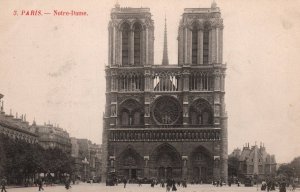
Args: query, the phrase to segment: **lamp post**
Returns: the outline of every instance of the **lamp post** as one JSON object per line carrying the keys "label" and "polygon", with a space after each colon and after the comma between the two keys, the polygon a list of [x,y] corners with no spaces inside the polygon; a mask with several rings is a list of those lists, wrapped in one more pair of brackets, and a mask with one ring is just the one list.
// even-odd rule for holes
{"label": "lamp post", "polygon": [[89,163],[86,157],[85,157],[83,161],[82,159],[82,161],[84,168],[84,172],[85,176],[84,177],[84,181],[86,181],[86,167]]}

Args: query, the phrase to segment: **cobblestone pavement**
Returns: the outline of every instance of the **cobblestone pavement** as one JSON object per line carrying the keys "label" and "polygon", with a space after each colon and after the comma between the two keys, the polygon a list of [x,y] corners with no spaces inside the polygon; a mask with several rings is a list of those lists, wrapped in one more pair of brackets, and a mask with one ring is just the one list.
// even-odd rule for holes
{"label": "cobblestone pavement", "polygon": [[[153,187],[155,188],[150,187],[150,184],[144,184],[140,187],[136,184],[128,184],[124,190],[124,186],[120,184],[117,186],[106,186],[103,184],[92,184],[80,183],[82,184],[72,185],[71,189],[67,190],[62,186],[54,186],[44,187],[44,192],[65,192],[63,191],[70,192],[166,192],[166,188],[162,188],[158,186]],[[227,187],[229,186],[218,187],[214,187],[211,185],[188,185],[188,188],[177,187],[177,192],[253,192],[260,191],[260,188],[254,187],[239,187],[235,186]],[[6,192],[37,192],[39,187],[29,187],[27,188],[8,188]],[[300,192],[300,189],[295,190]],[[277,192],[280,190],[276,189]],[[289,190],[286,191],[289,192]]]}

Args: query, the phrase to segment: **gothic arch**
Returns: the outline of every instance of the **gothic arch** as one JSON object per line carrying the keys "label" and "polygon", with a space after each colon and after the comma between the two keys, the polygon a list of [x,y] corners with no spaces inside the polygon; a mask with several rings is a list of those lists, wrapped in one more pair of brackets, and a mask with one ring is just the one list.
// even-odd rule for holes
{"label": "gothic arch", "polygon": [[125,150],[122,151],[116,158],[117,164],[119,167],[126,166],[130,166],[135,167],[142,168],[143,164],[143,159],[141,155],[130,145],[128,145]]}
{"label": "gothic arch", "polygon": [[116,164],[117,170],[119,170],[118,176],[121,177],[121,176],[125,177],[129,179],[135,179],[142,176],[142,172],[141,171],[143,168],[144,164],[143,157],[130,145],[128,145],[126,149],[121,152],[116,158]]}
{"label": "gothic arch", "polygon": [[135,28],[135,26],[138,25],[140,25],[142,31],[143,30],[145,29],[145,25],[141,20],[135,19],[137,20],[133,20],[131,23],[131,28],[134,32]]}
{"label": "gothic arch", "polygon": [[143,107],[137,100],[133,99],[126,99],[126,100],[120,103],[119,110],[119,119],[120,125],[126,126],[135,125],[142,125],[143,123],[143,115],[144,117]]}
{"label": "gothic arch", "polygon": [[193,19],[190,24],[190,27],[192,31],[195,26],[197,30],[200,30],[201,23],[200,22],[198,19]]}
{"label": "gothic arch", "polygon": [[203,99],[198,99],[194,101],[193,101],[190,107],[189,112],[190,124],[199,125],[212,125],[213,123],[213,110],[209,102]]}
{"label": "gothic arch", "polygon": [[129,20],[123,19],[125,20],[121,20],[118,25],[118,28],[121,32],[122,30],[124,26],[124,25],[128,25],[130,30],[131,26],[131,24]]}
{"label": "gothic arch", "polygon": [[205,147],[200,145],[193,150],[190,155],[189,166],[189,168],[192,172],[191,177],[192,175],[192,180],[196,181],[194,182],[199,182],[201,181],[205,183],[210,182],[210,181],[213,176],[213,156],[211,152],[206,148]]}
{"label": "gothic arch", "polygon": [[154,176],[160,179],[173,178],[181,178],[181,174],[182,162],[181,157],[179,153],[176,149],[176,148],[171,145],[167,143],[164,143],[159,145],[151,152],[149,162],[149,166],[152,171],[156,173],[151,176]]}
{"label": "gothic arch", "polygon": [[171,145],[167,143],[163,143],[155,148],[152,152],[150,157],[150,161],[155,162],[155,165],[158,167],[162,166],[169,167],[181,167],[181,160],[179,152],[176,149],[176,148]]}

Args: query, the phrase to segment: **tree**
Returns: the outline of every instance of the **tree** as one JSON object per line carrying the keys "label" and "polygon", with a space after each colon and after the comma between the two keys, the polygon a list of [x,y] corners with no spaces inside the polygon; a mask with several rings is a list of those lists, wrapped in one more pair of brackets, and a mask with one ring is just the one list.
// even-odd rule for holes
{"label": "tree", "polygon": [[74,161],[70,154],[64,152],[57,148],[44,150],[40,145],[36,144],[31,144],[27,143],[22,140],[16,140],[8,137],[0,133],[0,174],[4,173],[10,183],[15,184],[21,184],[29,179],[33,179],[36,173],[49,173],[47,172],[55,173],[59,176],[60,173],[66,173],[71,174],[73,171],[72,167]]}
{"label": "tree", "polygon": [[294,177],[293,176],[293,169],[290,164],[284,164],[280,166],[277,171],[277,175],[282,175],[287,177],[288,178]]}
{"label": "tree", "polygon": [[298,177],[299,179],[300,175],[300,156],[295,158],[294,159],[290,164],[291,168],[292,166],[294,177]]}

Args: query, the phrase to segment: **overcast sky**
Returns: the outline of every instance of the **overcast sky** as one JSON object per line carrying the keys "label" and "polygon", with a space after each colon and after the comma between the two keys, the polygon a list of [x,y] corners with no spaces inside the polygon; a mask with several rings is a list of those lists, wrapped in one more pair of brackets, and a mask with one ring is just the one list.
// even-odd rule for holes
{"label": "overcast sky", "polygon": [[[27,118],[31,123],[34,117],[39,125],[47,122],[56,123],[69,132],[72,137],[87,138],[97,143],[101,143],[102,123],[105,101],[104,65],[107,64],[108,42],[107,26],[110,19],[110,10],[114,7],[115,1],[103,0],[0,0],[0,93],[4,94],[5,110],[8,114],[11,108],[14,113],[27,114]],[[224,60],[227,64],[226,89],[226,103],[228,114],[229,153],[236,147],[242,147],[247,141],[251,144],[264,142],[268,152],[275,155],[278,162],[287,162],[300,155],[300,72],[300,0],[216,0],[217,4],[221,9],[224,22]],[[210,7],[212,0],[192,0],[184,1],[180,0],[166,1],[142,0],[119,0],[120,5],[124,7],[150,7],[155,27],[155,63],[160,64],[162,59],[164,14],[167,18],[169,59],[172,64],[177,64],[177,34],[179,21],[184,8],[201,7]],[[86,11],[89,15],[85,17],[56,17],[51,15],[37,16],[13,16],[13,10],[40,10],[44,12],[52,12],[56,10],[71,11]]]}

